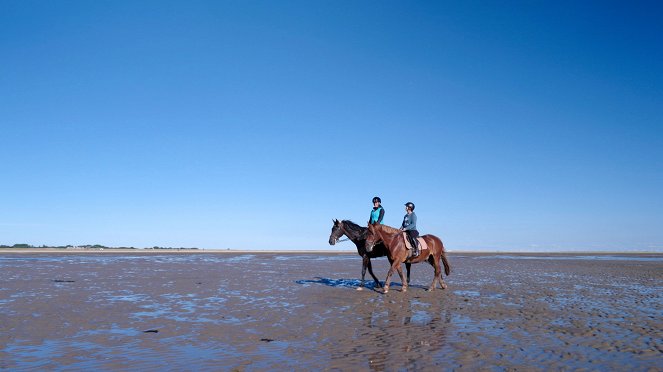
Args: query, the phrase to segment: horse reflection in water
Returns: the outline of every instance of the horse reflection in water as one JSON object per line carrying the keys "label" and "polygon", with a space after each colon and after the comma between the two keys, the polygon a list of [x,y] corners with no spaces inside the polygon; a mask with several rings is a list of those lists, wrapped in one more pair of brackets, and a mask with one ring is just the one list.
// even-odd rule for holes
{"label": "horse reflection in water", "polygon": [[444,358],[449,357],[441,350],[446,346],[447,330],[451,324],[452,316],[450,310],[438,306],[434,304],[425,304],[411,298],[400,297],[393,300],[377,302],[373,312],[365,318],[365,326],[362,338],[369,340],[374,340],[372,349],[366,353],[368,366],[372,371],[399,370],[420,370],[444,363]]}

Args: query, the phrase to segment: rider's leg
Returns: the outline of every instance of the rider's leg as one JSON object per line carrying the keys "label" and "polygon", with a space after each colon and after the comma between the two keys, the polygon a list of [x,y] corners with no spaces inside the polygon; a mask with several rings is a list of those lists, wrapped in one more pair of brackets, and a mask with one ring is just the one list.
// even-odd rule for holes
{"label": "rider's leg", "polygon": [[417,239],[418,235],[419,235],[417,230],[411,230],[409,231],[408,232],[408,236],[412,245],[413,248],[412,257],[418,257],[419,253],[419,245]]}

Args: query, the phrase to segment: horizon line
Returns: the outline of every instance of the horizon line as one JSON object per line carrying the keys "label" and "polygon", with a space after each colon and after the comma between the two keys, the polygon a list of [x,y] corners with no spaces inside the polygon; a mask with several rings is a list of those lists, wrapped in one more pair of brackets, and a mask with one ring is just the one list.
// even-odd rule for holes
{"label": "horizon line", "polygon": [[[15,248],[9,247],[1,247],[0,253],[47,253],[51,252],[64,253],[178,253],[239,253],[243,254],[248,253],[278,253],[283,254],[306,253],[337,254],[356,254],[356,250],[304,249],[232,249],[228,248],[224,249],[186,248],[128,248],[114,247],[92,248],[70,248],[48,247]],[[512,250],[451,250],[444,253],[457,254],[536,254],[540,255],[551,254],[599,255],[622,254],[650,254],[663,255],[663,251],[627,250],[554,250],[547,251]]]}

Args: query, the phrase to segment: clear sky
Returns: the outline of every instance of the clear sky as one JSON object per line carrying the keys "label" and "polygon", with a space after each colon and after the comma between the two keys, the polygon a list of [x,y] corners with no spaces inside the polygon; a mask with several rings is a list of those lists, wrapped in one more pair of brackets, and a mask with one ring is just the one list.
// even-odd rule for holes
{"label": "clear sky", "polygon": [[[52,1],[0,0],[0,244],[95,244],[142,247],[160,246],[232,249],[327,249],[333,217],[366,224],[375,194],[383,199],[387,225],[400,226],[406,200],[416,203],[419,232],[439,235],[449,250],[629,250],[663,251],[663,8],[660,2],[574,1],[154,1]],[[350,241],[334,248],[355,250]]]}

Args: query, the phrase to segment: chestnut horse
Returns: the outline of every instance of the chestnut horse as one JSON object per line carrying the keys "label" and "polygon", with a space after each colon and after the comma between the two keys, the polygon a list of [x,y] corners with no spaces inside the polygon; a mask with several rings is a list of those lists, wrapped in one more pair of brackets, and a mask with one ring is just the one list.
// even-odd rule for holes
{"label": "chestnut horse", "polygon": [[[364,282],[365,274],[367,269],[374,280],[376,286],[382,288],[382,286],[372,270],[371,258],[386,256],[387,252],[386,248],[381,242],[377,242],[371,252],[367,252],[365,248],[365,239],[367,228],[358,225],[348,220],[340,220],[335,219],[329,239],[329,244],[334,245],[344,235],[348,237],[356,246],[358,254],[362,257],[362,272],[360,285],[356,290],[362,290],[364,286]],[[407,277],[408,284],[410,280],[410,263],[406,263]]]}
{"label": "chestnut horse", "polygon": [[408,283],[404,280],[401,263],[411,264],[412,263],[428,262],[435,270],[433,281],[428,289],[430,292],[436,288],[436,282],[438,282],[443,290],[447,287],[443,280],[441,272],[440,261],[442,261],[446,275],[450,275],[450,267],[446,257],[442,241],[436,236],[429,234],[421,236],[427,244],[427,249],[421,251],[418,257],[414,258],[408,258],[409,252],[406,247],[404,239],[400,230],[385,225],[369,224],[366,239],[366,251],[370,253],[373,249],[378,241],[382,241],[387,249],[387,255],[391,264],[384,285],[384,292],[388,293],[391,275],[396,269],[401,279],[403,292],[407,291]]}

